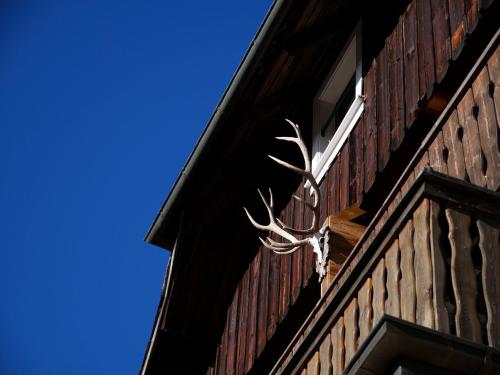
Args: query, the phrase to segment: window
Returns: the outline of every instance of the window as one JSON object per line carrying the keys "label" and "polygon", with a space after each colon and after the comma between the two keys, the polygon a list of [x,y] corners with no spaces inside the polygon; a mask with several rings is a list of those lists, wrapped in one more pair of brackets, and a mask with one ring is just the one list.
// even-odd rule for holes
{"label": "window", "polygon": [[313,127],[312,167],[314,176],[319,183],[334,160],[363,111],[364,107],[364,102],[362,94],[361,41],[361,25],[358,24],[343,51],[314,99]]}

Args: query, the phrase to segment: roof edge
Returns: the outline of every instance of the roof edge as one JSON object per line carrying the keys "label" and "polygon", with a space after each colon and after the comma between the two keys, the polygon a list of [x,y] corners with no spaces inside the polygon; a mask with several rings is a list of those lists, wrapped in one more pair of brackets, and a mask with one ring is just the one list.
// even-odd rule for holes
{"label": "roof edge", "polygon": [[165,248],[171,247],[175,241],[175,238],[159,238],[160,230],[175,212],[175,204],[180,197],[192,172],[194,167],[208,145],[214,142],[213,134],[216,129],[220,128],[221,120],[226,112],[232,108],[235,95],[239,90],[242,90],[241,84],[244,79],[250,77],[252,73],[251,67],[265,52],[270,43],[274,30],[290,5],[291,1],[281,0],[274,0],[264,20],[258,30],[249,47],[217,106],[209,120],[208,123],[176,180],[173,187],[156,216],[144,239],[147,242]]}

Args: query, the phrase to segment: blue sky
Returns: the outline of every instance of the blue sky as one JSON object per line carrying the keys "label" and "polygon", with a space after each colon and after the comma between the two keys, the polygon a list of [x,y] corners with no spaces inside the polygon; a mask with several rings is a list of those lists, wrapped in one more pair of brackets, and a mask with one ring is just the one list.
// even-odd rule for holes
{"label": "blue sky", "polygon": [[2,210],[0,217],[2,259],[0,263],[0,374],[135,374],[139,369],[150,333],[161,289],[168,253],[143,242],[143,238],[239,63],[272,1],[193,1],[189,2],[121,0],[65,1],[61,0],[23,1],[6,0],[0,4],[0,206]]}

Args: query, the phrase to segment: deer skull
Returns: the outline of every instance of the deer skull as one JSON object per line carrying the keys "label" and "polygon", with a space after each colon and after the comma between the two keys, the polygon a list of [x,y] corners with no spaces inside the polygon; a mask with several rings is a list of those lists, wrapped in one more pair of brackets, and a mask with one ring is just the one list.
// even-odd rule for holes
{"label": "deer skull", "polygon": [[[290,170],[303,176],[310,183],[310,194],[312,198],[312,204],[293,194],[293,198],[302,203],[313,211],[313,219],[310,227],[306,229],[297,229],[290,227],[274,216],[273,209],[273,197],[271,189],[269,189],[269,203],[264,197],[261,191],[257,190],[267,210],[269,218],[269,224],[265,225],[260,224],[255,221],[246,208],[244,209],[250,221],[257,229],[271,232],[283,238],[286,242],[279,242],[272,239],[268,236],[265,240],[260,237],[259,238],[264,246],[278,254],[291,254],[307,244],[311,245],[316,256],[316,270],[321,280],[326,273],[326,259],[329,247],[327,239],[328,226],[319,227],[320,199],[320,190],[317,182],[312,174],[311,163],[306,146],[304,142],[298,125],[287,119],[287,123],[294,129],[296,137],[276,137],[276,139],[295,143],[299,148],[304,160],[304,169],[297,167],[268,154],[272,160]],[[305,236],[301,240],[295,236]]]}

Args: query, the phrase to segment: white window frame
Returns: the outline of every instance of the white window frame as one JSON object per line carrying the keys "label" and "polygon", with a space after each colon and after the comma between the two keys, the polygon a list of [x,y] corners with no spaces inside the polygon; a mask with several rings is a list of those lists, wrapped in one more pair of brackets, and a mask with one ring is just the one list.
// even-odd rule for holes
{"label": "white window frame", "polygon": [[[361,23],[359,22],[349,40],[314,99],[313,122],[312,171],[317,182],[320,183],[323,178],[335,159],[364,110],[364,98],[362,94],[362,64],[361,57],[362,53],[361,32]],[[321,136],[321,129],[323,120],[322,120],[319,112],[327,106],[335,106],[336,102],[346,87],[354,72],[355,74],[355,98],[340,124],[329,141]],[[329,101],[321,100],[328,96],[330,97]],[[337,99],[332,102],[332,97]]]}

